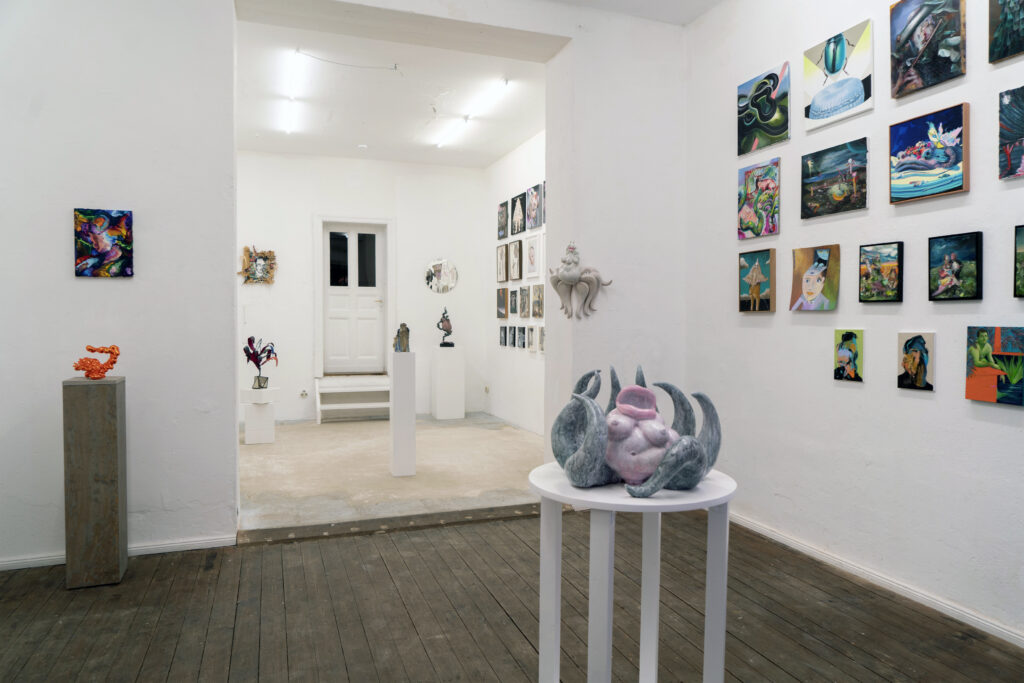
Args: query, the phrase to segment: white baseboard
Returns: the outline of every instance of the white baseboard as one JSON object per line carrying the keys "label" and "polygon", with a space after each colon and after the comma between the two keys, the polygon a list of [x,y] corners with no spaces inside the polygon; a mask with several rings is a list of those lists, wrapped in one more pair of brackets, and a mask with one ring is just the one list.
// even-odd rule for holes
{"label": "white baseboard", "polygon": [[1024,647],[1024,633],[989,619],[966,608],[890,578],[873,570],[853,563],[822,549],[794,538],[747,517],[731,512],[729,519],[749,529],[779,542],[793,549],[876,584],[905,597],[928,606],[943,613],[1020,647]]}
{"label": "white baseboard", "polygon": [[[132,556],[229,546],[236,545],[236,535],[230,536],[202,537],[170,542],[151,544],[129,545],[128,555]],[[63,564],[65,560],[65,553],[52,554],[3,559],[0,559],[0,571],[4,571],[27,568]]]}

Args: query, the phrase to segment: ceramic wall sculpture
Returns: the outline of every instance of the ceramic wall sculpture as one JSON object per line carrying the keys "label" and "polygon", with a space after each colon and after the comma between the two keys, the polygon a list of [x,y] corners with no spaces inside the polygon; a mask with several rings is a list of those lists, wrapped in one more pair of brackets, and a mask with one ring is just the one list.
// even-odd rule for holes
{"label": "ceramic wall sculpture", "polygon": [[600,370],[588,372],[577,381],[572,398],[555,420],[551,435],[553,454],[574,487],[586,488],[624,482],[628,493],[635,497],[649,497],[661,489],[688,490],[697,486],[716,463],[721,440],[720,422],[714,406],[708,397],[700,393],[693,395],[703,410],[703,424],[699,435],[695,437],[696,417],[689,401],[679,389],[668,383],[655,383],[670,396],[674,405],[674,420],[669,428],[657,411],[655,395],[646,385],[642,370],[638,368],[634,385],[622,387],[613,367],[611,371],[611,397],[605,410],[595,400],[601,388]]}
{"label": "ceramic wall sculpture", "polygon": [[395,352],[409,352],[409,335],[410,331],[406,323],[403,322],[397,331],[393,341],[393,348]]}
{"label": "ceramic wall sculpture", "polygon": [[602,286],[611,286],[612,281],[603,281],[597,269],[590,267],[581,267],[579,254],[574,243],[569,243],[557,269],[549,269],[551,283],[560,298],[561,310],[565,312],[566,316],[571,318],[574,312],[572,294],[576,294],[575,314],[578,319],[583,315],[589,316],[595,310],[594,301]]}
{"label": "ceramic wall sculpture", "polygon": [[440,345],[442,347],[453,347],[455,346],[453,342],[446,340],[452,333],[452,324],[447,312],[446,306],[440,319],[436,324],[436,327],[443,333]]}
{"label": "ceramic wall sculpture", "polygon": [[249,336],[247,341],[247,345],[243,347],[243,351],[248,361],[252,363],[257,367],[258,375],[254,377],[252,389],[266,389],[270,378],[262,376],[262,366],[272,359],[278,365],[278,358],[272,341],[264,345],[262,339],[257,342],[253,336]]}
{"label": "ceramic wall sculpture", "polygon": [[120,351],[118,345],[113,345],[106,347],[95,347],[87,344],[86,348],[87,352],[92,353],[108,354],[108,359],[101,363],[98,359],[87,357],[83,357],[74,363],[73,368],[85,372],[85,377],[89,379],[96,380],[103,379],[108,371],[116,364]]}

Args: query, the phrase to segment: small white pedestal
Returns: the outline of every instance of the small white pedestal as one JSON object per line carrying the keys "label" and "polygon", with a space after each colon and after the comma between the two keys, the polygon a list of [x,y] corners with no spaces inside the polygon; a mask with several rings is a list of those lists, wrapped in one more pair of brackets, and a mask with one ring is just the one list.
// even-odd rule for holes
{"label": "small white pedestal", "polygon": [[435,419],[442,420],[461,419],[465,417],[465,369],[464,354],[461,347],[434,347],[431,400],[431,413]]}
{"label": "small white pedestal", "polygon": [[415,352],[392,352],[392,381],[390,391],[390,409],[391,455],[390,470],[393,476],[411,476],[416,474],[415,446],[415,424],[416,420],[415,399]]}
{"label": "small white pedestal", "polygon": [[246,389],[241,391],[241,401],[246,404],[245,411],[244,444],[252,444],[273,443],[275,439],[275,416],[273,404],[279,389],[275,388],[265,389]]}

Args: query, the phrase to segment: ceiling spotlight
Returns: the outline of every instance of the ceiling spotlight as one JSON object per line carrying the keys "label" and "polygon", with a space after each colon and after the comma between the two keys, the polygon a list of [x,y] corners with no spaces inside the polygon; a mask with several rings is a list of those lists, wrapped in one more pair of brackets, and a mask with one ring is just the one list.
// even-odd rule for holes
{"label": "ceiling spotlight", "polygon": [[452,120],[444,127],[434,143],[439,148],[450,145],[455,138],[462,134],[468,126],[470,120],[487,114],[493,110],[495,106],[507,93],[510,82],[506,79],[501,79],[488,85],[476,95],[465,109],[466,113],[462,117]]}
{"label": "ceiling spotlight", "polygon": [[462,134],[464,130],[468,125],[469,121],[469,116],[449,121],[438,137],[435,143],[436,147],[439,148],[449,145],[455,138]]}
{"label": "ceiling spotlight", "polygon": [[296,130],[297,126],[298,112],[299,102],[293,99],[286,102],[285,106],[283,128],[285,133],[289,135]]}

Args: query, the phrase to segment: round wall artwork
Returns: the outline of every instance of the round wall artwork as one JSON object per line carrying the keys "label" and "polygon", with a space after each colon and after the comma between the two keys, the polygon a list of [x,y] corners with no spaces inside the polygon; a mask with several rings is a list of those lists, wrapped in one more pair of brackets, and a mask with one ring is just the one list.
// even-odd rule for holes
{"label": "round wall artwork", "polygon": [[425,280],[426,284],[432,291],[442,294],[452,291],[456,286],[458,279],[458,275],[456,267],[451,262],[446,259],[438,259],[429,263],[426,271]]}

